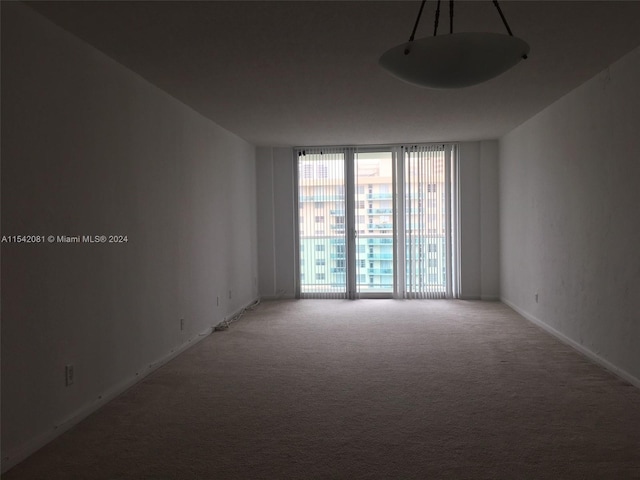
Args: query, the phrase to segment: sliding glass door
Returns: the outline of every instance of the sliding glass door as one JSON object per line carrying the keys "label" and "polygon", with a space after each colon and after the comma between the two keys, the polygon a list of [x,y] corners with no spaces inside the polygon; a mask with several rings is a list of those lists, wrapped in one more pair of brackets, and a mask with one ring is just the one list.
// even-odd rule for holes
{"label": "sliding glass door", "polygon": [[347,298],[347,242],[345,217],[347,208],[346,193],[346,169],[345,152],[333,149],[301,152],[298,158],[298,230],[299,292],[301,297],[336,298]]}
{"label": "sliding glass door", "polygon": [[371,150],[354,152],[355,210],[356,276],[356,290],[359,297],[374,296],[392,296],[395,290],[394,273],[394,245],[395,241],[394,228],[394,172],[393,150],[379,151]]}
{"label": "sliding glass door", "polygon": [[407,298],[450,298],[456,296],[455,279],[456,214],[455,145],[429,145],[367,148],[317,148],[301,149],[297,151],[298,233],[298,295],[302,298],[351,298],[384,297]]}

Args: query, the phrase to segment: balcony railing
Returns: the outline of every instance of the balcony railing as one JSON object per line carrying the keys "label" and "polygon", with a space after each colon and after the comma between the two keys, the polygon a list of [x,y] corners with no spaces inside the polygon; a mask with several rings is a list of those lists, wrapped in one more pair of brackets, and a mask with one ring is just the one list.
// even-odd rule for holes
{"label": "balcony railing", "polygon": [[300,196],[299,199],[302,202],[319,202],[336,201],[340,201],[344,200],[344,195],[319,195],[317,196]]}
{"label": "balcony railing", "polygon": [[393,244],[393,238],[366,238],[364,235],[360,234],[359,236],[359,240],[366,240],[366,243],[370,245],[385,244]]}
{"label": "balcony railing", "polygon": [[368,275],[369,274],[382,275],[392,275],[393,273],[393,269],[391,268],[380,269],[372,268],[371,268],[367,270]]}
{"label": "balcony railing", "polygon": [[380,224],[368,224],[367,223],[366,228],[370,230],[391,230],[393,229],[393,225],[389,223],[382,223]]}
{"label": "balcony railing", "polygon": [[393,258],[393,254],[391,253],[368,253],[367,256],[368,259],[377,260],[392,260]]}

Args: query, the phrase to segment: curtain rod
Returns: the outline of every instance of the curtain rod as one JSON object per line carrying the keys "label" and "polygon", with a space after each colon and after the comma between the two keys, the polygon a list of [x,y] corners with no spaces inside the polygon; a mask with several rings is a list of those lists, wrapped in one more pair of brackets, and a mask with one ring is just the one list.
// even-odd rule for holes
{"label": "curtain rod", "polygon": [[310,149],[319,149],[324,148],[328,149],[335,148],[362,148],[366,149],[379,148],[394,148],[407,146],[411,146],[448,145],[457,145],[461,142],[453,142],[448,141],[444,142],[406,142],[394,144],[382,144],[360,145],[315,145],[295,146],[290,148],[295,150]]}

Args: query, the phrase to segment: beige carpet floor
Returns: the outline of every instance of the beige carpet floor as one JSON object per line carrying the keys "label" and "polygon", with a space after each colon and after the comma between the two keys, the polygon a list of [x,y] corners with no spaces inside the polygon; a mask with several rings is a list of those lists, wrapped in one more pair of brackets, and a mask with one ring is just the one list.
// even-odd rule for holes
{"label": "beige carpet floor", "polygon": [[640,479],[640,390],[622,381],[531,324],[500,303],[454,301],[334,300],[266,301],[223,332],[215,333],[190,349],[4,475],[5,480],[32,479],[596,479]]}

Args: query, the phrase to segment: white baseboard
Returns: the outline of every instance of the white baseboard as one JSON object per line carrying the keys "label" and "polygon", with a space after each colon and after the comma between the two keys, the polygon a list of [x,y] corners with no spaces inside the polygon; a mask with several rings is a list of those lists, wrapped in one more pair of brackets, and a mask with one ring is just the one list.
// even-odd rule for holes
{"label": "white baseboard", "polygon": [[261,297],[255,297],[253,300],[229,314],[224,317],[224,321],[230,320],[237,316],[242,314],[245,310],[255,305],[261,301]]}
{"label": "white baseboard", "polygon": [[546,323],[501,297],[501,301],[529,321],[555,337],[562,342],[578,351],[595,363],[603,367],[622,379],[630,383],[640,389],[640,379],[613,364],[587,348],[583,345],[575,341]]}
{"label": "white baseboard", "polygon": [[261,300],[267,301],[280,300],[288,300],[295,299],[295,295],[291,294],[286,294],[288,295],[266,295],[260,296]]}
{"label": "white baseboard", "polygon": [[[139,382],[147,376],[183,352],[208,336],[214,331],[212,326],[178,346],[159,359],[149,364],[147,368],[122,382],[115,385],[96,399],[74,412],[68,417],[58,422],[49,430],[29,440],[24,444],[2,453],[0,472],[4,473],[64,433],[115,398]],[[230,319],[241,313],[247,308],[255,304],[260,298],[256,298],[235,312],[225,317],[225,319]]]}

